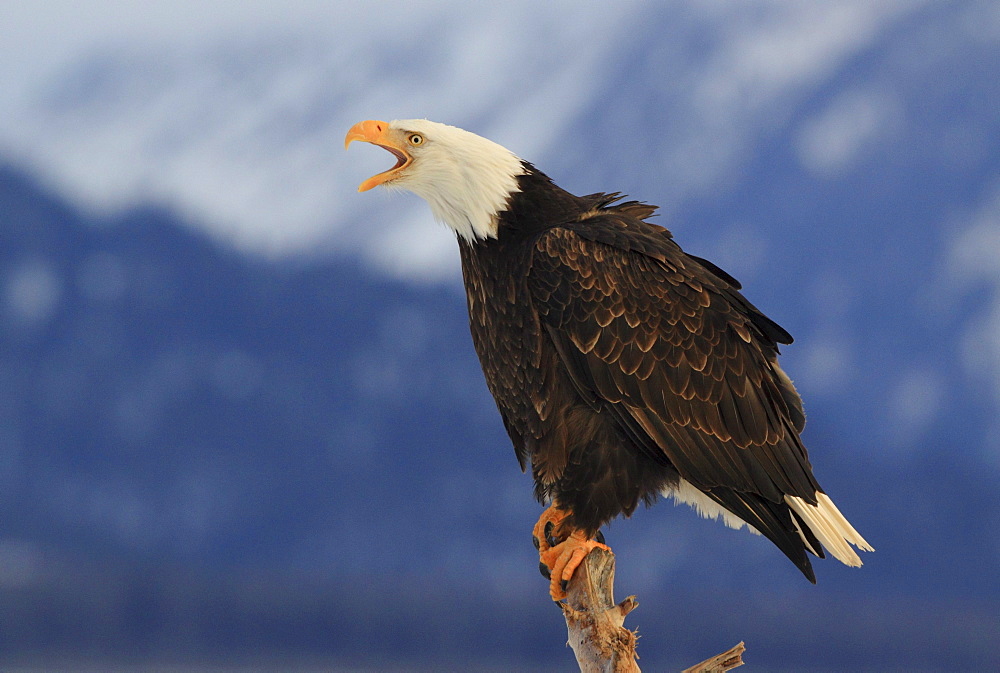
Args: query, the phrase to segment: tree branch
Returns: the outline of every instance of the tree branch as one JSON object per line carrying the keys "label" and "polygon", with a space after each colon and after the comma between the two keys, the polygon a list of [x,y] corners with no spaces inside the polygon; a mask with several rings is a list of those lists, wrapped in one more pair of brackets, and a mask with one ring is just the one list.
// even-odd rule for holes
{"label": "tree branch", "polygon": [[742,654],[745,650],[745,644],[741,641],[731,649],[721,654],[717,655],[683,671],[682,673],[722,673],[743,665]]}
{"label": "tree branch", "polygon": [[[614,554],[602,548],[594,548],[575,571],[567,589],[568,596],[562,607],[568,631],[568,643],[573,650],[582,673],[640,673],[636,649],[637,633],[623,627],[625,617],[639,605],[635,596],[630,596],[617,605],[613,598],[615,559]],[[745,648],[742,642],[730,650],[687,669],[682,673],[721,673],[743,665],[741,655]]]}

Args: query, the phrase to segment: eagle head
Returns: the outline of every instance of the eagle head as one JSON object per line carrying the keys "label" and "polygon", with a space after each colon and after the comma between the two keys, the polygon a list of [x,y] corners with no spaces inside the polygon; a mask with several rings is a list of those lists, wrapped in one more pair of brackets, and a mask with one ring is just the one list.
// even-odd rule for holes
{"label": "eagle head", "polygon": [[384,148],[397,158],[393,167],[362,182],[358,191],[366,191],[379,185],[411,191],[427,201],[435,217],[470,242],[497,236],[497,215],[505,210],[511,195],[519,190],[517,177],[527,172],[525,165],[517,156],[499,144],[459,128],[426,120],[397,120],[389,122],[370,120],[353,125],[345,139],[345,149],[355,140],[365,141]]}

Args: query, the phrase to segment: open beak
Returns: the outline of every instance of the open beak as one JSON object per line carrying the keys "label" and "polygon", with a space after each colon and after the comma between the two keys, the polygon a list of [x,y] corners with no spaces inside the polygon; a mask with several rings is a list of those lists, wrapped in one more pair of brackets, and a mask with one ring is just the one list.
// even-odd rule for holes
{"label": "open beak", "polygon": [[412,157],[401,144],[390,136],[389,126],[386,122],[375,120],[367,120],[354,125],[348,132],[345,139],[345,150],[354,140],[359,140],[379,146],[393,154],[398,161],[395,166],[366,180],[359,185],[358,192],[364,192],[393,179],[412,162]]}

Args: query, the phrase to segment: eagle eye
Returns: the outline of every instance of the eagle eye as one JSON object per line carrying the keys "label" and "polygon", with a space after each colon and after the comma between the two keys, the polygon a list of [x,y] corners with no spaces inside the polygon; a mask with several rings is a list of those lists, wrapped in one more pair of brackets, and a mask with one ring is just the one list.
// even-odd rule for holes
{"label": "eagle eye", "polygon": [[408,136],[408,140],[411,145],[416,146],[421,145],[424,140],[420,134],[414,133]]}

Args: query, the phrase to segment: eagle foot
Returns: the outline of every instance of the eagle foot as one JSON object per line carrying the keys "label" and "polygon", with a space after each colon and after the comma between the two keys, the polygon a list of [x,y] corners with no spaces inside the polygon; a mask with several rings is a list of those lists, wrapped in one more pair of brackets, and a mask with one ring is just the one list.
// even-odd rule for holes
{"label": "eagle foot", "polygon": [[599,530],[593,539],[589,539],[586,533],[581,530],[562,531],[562,523],[570,513],[553,505],[545,510],[534,527],[532,539],[540,557],[539,569],[542,575],[550,581],[550,594],[554,601],[565,599],[568,585],[573,573],[590,551],[598,546],[611,551],[604,543],[604,537]]}
{"label": "eagle foot", "polygon": [[550,589],[550,595],[555,602],[566,598],[568,585],[576,569],[593,549],[600,548],[610,551],[609,547],[601,542],[587,538],[586,534],[582,531],[574,531],[563,541],[551,547],[540,554],[541,565],[545,566],[549,571]]}

